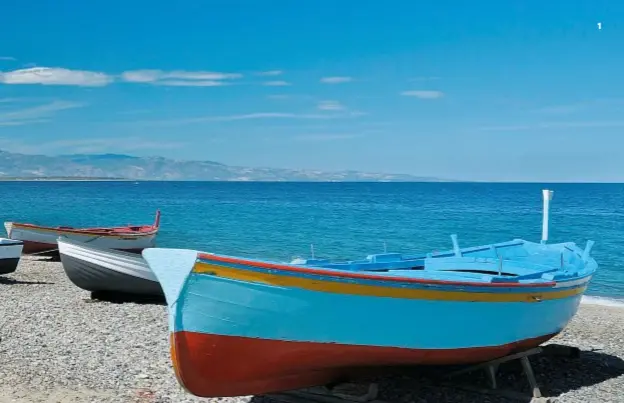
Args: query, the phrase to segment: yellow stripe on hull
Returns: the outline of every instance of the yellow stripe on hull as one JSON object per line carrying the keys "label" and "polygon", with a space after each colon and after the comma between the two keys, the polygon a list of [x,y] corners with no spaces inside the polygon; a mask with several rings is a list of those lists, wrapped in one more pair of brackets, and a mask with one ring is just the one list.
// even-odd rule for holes
{"label": "yellow stripe on hull", "polygon": [[[539,302],[545,300],[561,299],[578,295],[583,293],[587,287],[586,283],[571,289],[540,292],[521,292],[517,293],[501,292],[496,293],[484,292],[447,291],[380,286],[331,281],[317,280],[307,278],[245,270],[199,262],[193,267],[193,272],[213,275],[233,280],[260,283],[278,286],[293,287],[322,292],[381,297],[446,301],[487,302]],[[482,285],[487,288],[487,283]]]}

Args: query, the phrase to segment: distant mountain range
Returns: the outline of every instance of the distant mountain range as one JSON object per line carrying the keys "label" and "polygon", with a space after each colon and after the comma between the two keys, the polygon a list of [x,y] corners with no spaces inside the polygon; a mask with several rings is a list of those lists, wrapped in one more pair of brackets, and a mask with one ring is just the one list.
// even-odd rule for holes
{"label": "distant mountain range", "polygon": [[51,179],[55,178],[72,179],[84,179],[169,180],[228,181],[347,181],[396,182],[427,182],[448,181],[442,179],[401,174],[370,173],[354,171],[327,172],[318,170],[304,170],[269,168],[258,168],[230,166],[210,161],[186,161],[174,160],[161,157],[140,157],[117,154],[78,154],[54,156],[19,154],[0,150],[0,179]]}

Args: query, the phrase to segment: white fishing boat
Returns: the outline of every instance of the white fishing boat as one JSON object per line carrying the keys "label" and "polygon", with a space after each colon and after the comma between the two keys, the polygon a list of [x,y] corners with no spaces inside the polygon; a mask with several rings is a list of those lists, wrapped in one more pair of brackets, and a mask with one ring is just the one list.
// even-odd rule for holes
{"label": "white fishing boat", "polygon": [[163,291],[158,281],[140,254],[96,247],[89,244],[60,237],[57,241],[62,265],[68,277],[76,286],[91,292],[101,292],[120,293],[147,296],[163,296]]}
{"label": "white fishing boat", "polygon": [[23,248],[23,242],[4,238],[0,238],[0,275],[12,273],[16,270],[19,263]]}
{"label": "white fishing boat", "polygon": [[156,211],[155,223],[147,225],[130,225],[114,227],[82,228],[76,228],[64,226],[52,227],[26,223],[8,222],[4,223],[8,238],[24,242],[23,253],[28,254],[36,253],[53,252],[57,251],[57,238],[62,237],[81,242],[86,242],[96,247],[107,249],[116,249],[139,253],[145,248],[154,247],[160,223],[160,211]]}

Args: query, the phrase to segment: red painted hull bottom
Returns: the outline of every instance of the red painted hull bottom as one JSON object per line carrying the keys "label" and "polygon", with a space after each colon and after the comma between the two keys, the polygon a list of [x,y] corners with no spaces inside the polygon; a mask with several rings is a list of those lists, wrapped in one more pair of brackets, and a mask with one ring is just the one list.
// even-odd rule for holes
{"label": "red painted hull bottom", "polygon": [[277,392],[327,384],[354,373],[358,368],[409,365],[438,365],[478,363],[535,347],[555,336],[553,334],[501,346],[443,350],[420,350],[400,348],[346,345],[329,343],[295,342],[208,334],[182,331],[171,335],[171,353],[178,382],[194,395],[202,397],[223,397],[255,395]]}
{"label": "red painted hull bottom", "polygon": [[[40,252],[50,251],[50,254],[58,254],[58,244],[51,244],[38,242],[28,241],[23,241],[23,248],[22,253],[25,254],[42,253]],[[121,249],[124,251],[129,252],[136,253],[140,254],[143,249]]]}

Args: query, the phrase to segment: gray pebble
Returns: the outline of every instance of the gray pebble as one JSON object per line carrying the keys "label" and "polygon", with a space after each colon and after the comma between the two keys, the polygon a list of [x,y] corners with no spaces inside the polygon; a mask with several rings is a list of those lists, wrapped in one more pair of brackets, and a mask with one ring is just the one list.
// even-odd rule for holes
{"label": "gray pebble", "polygon": [[[61,264],[41,257],[23,257],[16,273],[0,277],[0,402],[28,403],[105,402],[170,403],[219,402],[223,403],[270,402],[266,397],[250,397],[203,399],[192,396],[180,387],[174,375],[170,362],[166,306],[154,304],[96,302],[91,300],[89,293],[74,286],[65,276]],[[582,349],[580,359],[536,357],[531,358],[538,381],[559,403],[624,402],[624,309],[600,306],[583,305],[572,323],[553,342],[576,346]],[[453,388],[435,386],[431,372],[406,375],[394,375],[376,379],[380,386],[380,399],[390,402],[462,402],[512,402],[502,398],[460,391]],[[512,362],[508,371],[501,368],[500,383],[526,389],[526,380]],[[482,375],[469,375],[468,382],[483,382]]]}

